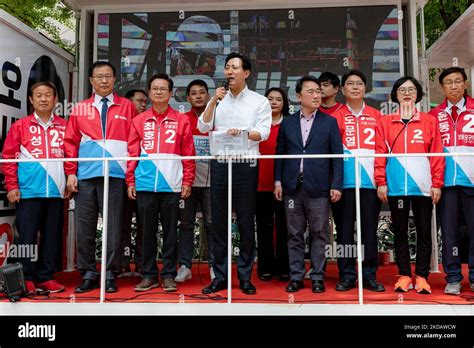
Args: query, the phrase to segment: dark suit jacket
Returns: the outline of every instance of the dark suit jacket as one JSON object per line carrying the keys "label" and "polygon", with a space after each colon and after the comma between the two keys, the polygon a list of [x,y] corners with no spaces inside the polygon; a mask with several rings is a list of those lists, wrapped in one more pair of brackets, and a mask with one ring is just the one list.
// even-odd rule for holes
{"label": "dark suit jacket", "polygon": [[[343,154],[343,147],[336,119],[329,115],[325,114],[318,110],[313,121],[306,145],[304,147],[301,132],[300,115],[299,111],[291,115],[282,121],[277,138],[276,154]],[[316,197],[329,197],[330,189],[336,189],[342,191],[343,169],[343,158],[318,158],[316,159],[304,159],[303,166],[303,175],[304,179],[303,190],[310,195]],[[293,194],[296,190],[300,168],[300,159],[275,159],[275,181],[281,181],[284,194],[285,193]]]}

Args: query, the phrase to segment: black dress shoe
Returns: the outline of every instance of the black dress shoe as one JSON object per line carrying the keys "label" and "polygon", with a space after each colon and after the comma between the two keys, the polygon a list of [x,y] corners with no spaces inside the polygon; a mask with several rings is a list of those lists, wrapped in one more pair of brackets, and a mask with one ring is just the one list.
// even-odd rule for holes
{"label": "black dress shoe", "polygon": [[75,288],[75,293],[85,293],[93,290],[97,288],[98,288],[98,284],[97,280],[86,279],[82,279],[84,280]]}
{"label": "black dress shoe", "polygon": [[227,282],[225,281],[220,281],[219,279],[215,278],[214,278],[209,286],[205,287],[202,291],[203,294],[210,294],[214,293],[227,289]]}
{"label": "black dress shoe", "polygon": [[313,280],[312,283],[312,292],[315,293],[320,293],[325,292],[325,288],[324,281],[322,280]]}
{"label": "black dress shoe", "polygon": [[299,290],[304,288],[304,282],[302,281],[291,280],[286,288],[286,292],[298,292]]}
{"label": "black dress shoe", "polygon": [[248,280],[241,280],[240,283],[239,287],[242,291],[243,293],[248,295],[252,295],[256,294],[256,289],[254,285]]}
{"label": "black dress shoe", "polygon": [[384,292],[385,290],[384,286],[376,281],[377,280],[368,280],[363,283],[363,288],[374,292]]}
{"label": "black dress shoe", "polygon": [[118,291],[118,288],[114,279],[109,279],[107,280],[106,281],[106,293],[114,293]]}
{"label": "black dress shoe", "polygon": [[271,274],[267,273],[263,274],[258,276],[260,280],[265,281],[270,281],[274,278],[273,277]]}
{"label": "black dress shoe", "polygon": [[347,279],[341,279],[337,284],[335,288],[336,291],[348,291],[354,288],[355,288],[355,282]]}

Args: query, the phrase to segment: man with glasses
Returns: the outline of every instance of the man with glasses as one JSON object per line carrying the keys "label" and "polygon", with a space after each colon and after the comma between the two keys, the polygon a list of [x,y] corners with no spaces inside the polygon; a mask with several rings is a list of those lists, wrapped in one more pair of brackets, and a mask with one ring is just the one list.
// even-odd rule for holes
{"label": "man with glasses", "polygon": [[[125,198],[123,214],[123,219],[121,243],[122,256],[121,261],[121,269],[119,277],[124,277],[141,276],[142,244],[143,237],[141,229],[138,228],[138,218],[136,201]],[[129,99],[135,107],[138,115],[146,110],[147,100],[147,95],[145,91],[137,89],[132,89],[125,94],[125,98]],[[134,260],[135,266],[134,272],[133,273],[130,267],[131,257],[131,225],[132,217],[134,212],[136,213],[137,225],[136,223],[137,228],[135,240]]]}
{"label": "man with glasses", "polygon": [[159,272],[156,262],[158,245],[157,241],[158,221],[161,221],[163,233],[163,245],[162,249],[163,269],[161,273],[163,291],[172,292],[177,290],[177,284],[174,279],[177,275],[177,229],[179,209],[179,200],[188,198],[191,193],[191,188],[194,181],[196,164],[194,160],[175,160],[156,159],[157,155],[166,157],[195,156],[195,151],[190,120],[187,116],[174,110],[169,104],[173,91],[173,81],[167,74],[155,74],[149,79],[148,86],[152,107],[135,118],[132,122],[128,145],[130,157],[150,157],[155,159],[144,161],[129,161],[127,165],[127,173],[126,180],[129,199],[137,200],[139,220],[139,228],[143,230],[143,260],[142,265],[143,279],[134,289],[138,292],[148,291],[159,286]]}
{"label": "man with glasses", "polygon": [[[329,216],[329,201],[336,202],[340,199],[342,190],[343,158],[318,158],[316,159],[275,159],[275,184],[274,195],[277,200],[284,201],[289,235],[288,242],[290,269],[290,281],[286,289],[287,292],[296,292],[304,287],[303,279],[305,270],[304,255],[304,233],[308,224],[311,237],[311,269],[312,291],[316,293],[325,292],[324,278],[326,262],[325,250],[329,242],[328,226]],[[301,105],[301,110],[291,115],[282,121],[277,140],[276,155],[332,154],[343,154],[343,148],[336,119],[320,111],[321,97],[321,90],[319,81],[313,76],[305,76],[297,81],[296,88],[297,97]]]}
{"label": "man with glasses", "polygon": [[[380,115],[379,111],[365,104],[366,82],[366,76],[358,70],[351,70],[342,76],[342,91],[347,103],[337,112],[333,115],[337,120],[344,148],[344,154],[368,154],[375,153],[375,131]],[[346,158],[344,162],[343,190],[342,199],[331,206],[337,231],[337,243],[345,253],[337,258],[340,280],[335,287],[336,291],[348,291],[355,288],[357,276],[356,267],[357,255],[351,252],[357,249],[354,236],[354,225],[356,220],[355,177],[355,158]],[[385,291],[384,286],[376,282],[376,272],[378,268],[378,256],[377,233],[378,221],[381,203],[377,196],[377,192],[374,178],[374,158],[360,158],[360,200],[364,206],[361,210],[361,236],[364,254],[362,266],[363,280],[363,287],[371,291],[380,292]]]}
{"label": "man with glasses", "polygon": [[[466,225],[469,239],[469,256],[468,261],[470,290],[474,292],[474,161],[472,156],[446,157],[445,181],[438,207],[438,211],[441,225],[443,248],[442,260],[447,283],[445,290],[445,294],[459,295],[461,291],[461,283],[463,279],[460,255],[460,225]],[[438,118],[442,142],[445,152],[474,152],[474,99],[467,95],[467,76],[463,68],[451,67],[442,72],[439,77],[439,82],[446,98],[440,105],[429,112]]]}
{"label": "man with glasses", "polygon": [[147,106],[148,97],[145,91],[138,89],[133,89],[131,90],[130,90],[125,94],[125,98],[129,99],[134,105],[138,114],[139,114],[145,111]]}
{"label": "man with glasses", "polygon": [[[91,67],[89,71],[89,79],[94,91],[92,96],[77,105],[72,112],[68,123],[64,140],[66,157],[71,158],[89,158],[100,157],[104,158],[127,157],[127,143],[131,120],[136,114],[135,106],[127,99],[120,97],[113,91],[115,80],[115,68],[109,62],[97,61]],[[67,187],[69,191],[75,193],[77,242],[77,265],[83,279],[80,285],[75,289],[76,294],[90,291],[98,287],[98,281],[99,273],[96,268],[96,238],[98,215],[99,211],[103,216],[104,178],[104,161],[99,161],[65,162],[65,171],[67,175]],[[106,292],[110,293],[118,291],[115,279],[120,270],[120,264],[121,252],[120,247],[123,203],[125,191],[125,161],[109,161],[109,188],[108,211],[107,259],[106,270]]]}

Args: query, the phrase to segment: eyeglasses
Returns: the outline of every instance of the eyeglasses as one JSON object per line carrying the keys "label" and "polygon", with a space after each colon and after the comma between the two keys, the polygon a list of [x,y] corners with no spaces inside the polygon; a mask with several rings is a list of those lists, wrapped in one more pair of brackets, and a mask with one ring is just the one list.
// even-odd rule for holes
{"label": "eyeglasses", "polygon": [[91,77],[97,80],[102,81],[104,78],[107,81],[109,81],[113,79],[115,77],[112,75],[99,75]]}
{"label": "eyeglasses", "polygon": [[453,85],[454,84],[459,86],[460,85],[464,83],[464,80],[456,79],[458,80],[449,80],[444,82],[444,85],[449,86],[449,87]]}
{"label": "eyeglasses", "polygon": [[417,91],[416,87],[403,88],[403,87],[401,88],[399,88],[396,90],[402,94],[406,94],[408,92],[410,94],[412,94]]}
{"label": "eyeglasses", "polygon": [[365,86],[364,82],[362,81],[350,81],[345,83],[345,86],[352,87],[356,86],[357,87],[361,87]]}

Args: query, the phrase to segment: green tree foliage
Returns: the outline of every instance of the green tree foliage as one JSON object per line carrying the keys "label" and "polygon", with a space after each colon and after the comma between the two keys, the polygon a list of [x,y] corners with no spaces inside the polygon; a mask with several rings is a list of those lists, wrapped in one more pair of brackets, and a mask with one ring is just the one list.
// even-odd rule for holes
{"label": "green tree foliage", "polygon": [[[429,0],[424,7],[425,27],[426,48],[428,49],[463,13],[474,1],[474,0]],[[435,68],[431,68],[429,72],[429,77],[431,81],[434,81],[435,75],[443,69]],[[421,50],[421,38],[419,17],[417,18],[418,36],[418,46]]]}
{"label": "green tree foliage", "polygon": [[462,14],[474,1],[472,0],[429,0],[424,8],[425,24],[426,42],[427,48],[431,46]]}
{"label": "green tree foliage", "polygon": [[72,11],[56,0],[0,0],[0,8],[4,10],[17,18],[27,25],[36,30],[45,30],[52,38],[56,44],[72,53],[73,53],[73,47],[63,42],[60,37],[60,29],[50,21],[44,19],[49,18],[61,23],[71,29],[74,29],[74,17]]}

